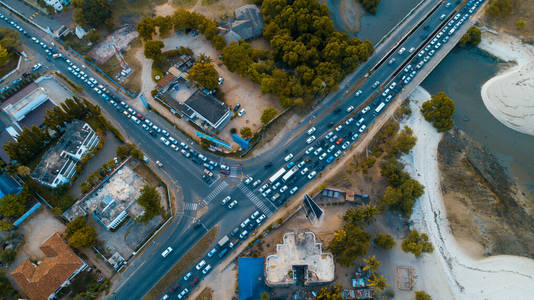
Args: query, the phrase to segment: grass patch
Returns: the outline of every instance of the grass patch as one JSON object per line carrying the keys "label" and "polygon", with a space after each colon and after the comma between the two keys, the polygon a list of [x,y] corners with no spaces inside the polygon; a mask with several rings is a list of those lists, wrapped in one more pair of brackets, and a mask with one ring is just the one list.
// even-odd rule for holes
{"label": "grass patch", "polygon": [[61,38],[66,46],[69,46],[81,54],[87,54],[91,49],[94,45],[86,39],[78,39],[73,33],[69,33],[69,34]]}
{"label": "grass patch", "polygon": [[195,300],[212,300],[213,298],[213,294],[212,296],[213,291],[208,287],[206,287],[199,295]]}
{"label": "grass patch", "polygon": [[211,230],[206,233],[179,261],[162,277],[143,298],[143,300],[157,300],[161,295],[165,293],[168,287],[179,279],[187,270],[193,266],[196,261],[202,257],[208,250],[210,246],[215,240],[218,230],[218,226],[214,226]]}
{"label": "grass patch", "polygon": [[168,0],[114,0],[112,3],[113,20],[115,24],[133,23],[137,23],[144,16],[151,16],[153,10],[155,6],[165,3]]}
{"label": "grass patch", "polygon": [[147,180],[147,182],[153,186],[158,186],[163,185],[163,183],[161,179],[147,166],[143,163],[140,162],[134,169],[134,171],[146,180]]}
{"label": "grass patch", "polygon": [[6,65],[0,66],[0,77],[2,77],[16,68],[18,63],[19,57],[17,54],[11,54],[11,58],[9,60]]}

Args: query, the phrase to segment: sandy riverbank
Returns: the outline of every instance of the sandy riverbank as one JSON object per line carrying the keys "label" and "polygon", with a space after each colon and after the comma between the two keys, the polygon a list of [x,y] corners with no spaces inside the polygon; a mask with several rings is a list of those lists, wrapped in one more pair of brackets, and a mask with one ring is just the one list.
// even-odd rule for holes
{"label": "sandy riverbank", "polygon": [[505,61],[516,62],[513,66],[487,81],[482,87],[481,94],[485,105],[492,115],[502,123],[512,129],[525,134],[534,135],[534,47],[530,45],[521,43],[519,39],[504,33],[498,35],[488,32],[484,32],[482,38],[479,48]]}
{"label": "sandy riverbank", "polygon": [[476,254],[477,249],[464,249],[469,246],[464,243],[460,244],[452,234],[443,202],[440,186],[440,175],[437,159],[437,148],[442,135],[437,133],[431,125],[423,119],[419,109],[422,103],[431,97],[424,89],[419,87],[411,95],[412,116],[401,124],[411,127],[418,138],[416,145],[410,154],[403,157],[407,170],[411,175],[425,186],[425,193],[416,203],[411,219],[415,228],[428,234],[435,248],[435,254],[439,259],[441,268],[435,272],[444,272],[448,285],[444,284],[435,286],[429,291],[434,299],[448,299],[447,294],[452,292],[454,299],[531,299],[534,292],[534,260],[522,257],[501,255],[484,258],[469,255]]}

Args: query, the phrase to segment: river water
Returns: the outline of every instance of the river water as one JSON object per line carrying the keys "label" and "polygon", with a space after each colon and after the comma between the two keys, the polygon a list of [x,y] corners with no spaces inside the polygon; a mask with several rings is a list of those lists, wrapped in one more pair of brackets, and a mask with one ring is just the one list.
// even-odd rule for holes
{"label": "river water", "polygon": [[488,148],[508,168],[511,176],[515,177],[522,191],[527,192],[530,198],[534,200],[534,136],[523,134],[508,128],[493,117],[486,108],[480,94],[481,86],[498,72],[500,66],[498,62],[477,48],[470,49],[455,49],[441,62],[422,84],[425,89],[432,94],[443,91],[454,100],[456,107],[454,118],[455,124],[475,140]]}
{"label": "river water", "polygon": [[[361,31],[355,35],[360,39],[371,41],[374,45],[398,23],[407,15],[409,11],[415,7],[421,0],[381,0],[377,8],[377,13],[374,15],[366,13],[360,18],[361,26]],[[337,30],[341,31],[348,32],[339,16],[340,1],[359,1],[357,0],[327,0],[327,4],[329,8],[331,17]]]}

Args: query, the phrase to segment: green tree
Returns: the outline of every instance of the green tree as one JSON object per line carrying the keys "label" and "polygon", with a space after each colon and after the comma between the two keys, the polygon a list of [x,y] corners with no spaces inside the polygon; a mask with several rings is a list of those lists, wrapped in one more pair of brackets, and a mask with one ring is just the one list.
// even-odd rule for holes
{"label": "green tree", "polygon": [[137,221],[142,223],[146,223],[154,217],[162,212],[161,203],[161,196],[154,187],[149,185],[145,185],[141,190],[141,194],[137,200],[137,203],[143,207],[144,211],[142,215],[138,217]]}
{"label": "green tree", "polygon": [[516,22],[515,26],[517,30],[521,31],[525,29],[526,25],[526,21],[522,19],[520,19]]}
{"label": "green tree", "polygon": [[252,55],[252,49],[249,43],[245,42],[240,43],[233,41],[227,46],[223,48],[222,54],[222,58],[223,62],[228,69],[232,72],[234,72],[242,76],[246,76],[249,72],[249,67],[253,64]]}
{"label": "green tree", "polygon": [[20,50],[21,50],[20,36],[19,32],[11,28],[7,27],[0,27],[0,44],[3,48],[7,49],[8,53],[12,54]]}
{"label": "green tree", "polygon": [[454,113],[455,109],[455,105],[451,98],[449,98],[444,92],[439,92],[438,94],[432,95],[431,100],[424,102],[422,106],[421,111],[426,120],[431,123],[439,132],[443,132],[447,131],[453,127],[454,123],[452,117]]}
{"label": "green tree", "polygon": [[86,217],[82,216],[79,216],[73,220],[66,225],[65,234],[68,240],[75,232],[81,229],[87,225]]}
{"label": "green tree", "polygon": [[367,254],[367,250],[370,244],[370,235],[363,230],[362,228],[351,223],[346,223],[342,229],[338,229],[334,234],[334,239],[330,242],[329,247],[339,264],[347,267],[353,264],[354,260]]}
{"label": "green tree", "polygon": [[19,298],[19,296],[17,292],[11,284],[4,271],[2,269],[0,272],[0,298],[5,299],[15,299]]}
{"label": "green tree", "polygon": [[343,299],[340,286],[336,285],[337,286],[332,286],[330,289],[326,287],[322,288],[319,290],[317,295],[316,300],[341,300]]}
{"label": "green tree", "polygon": [[420,290],[415,292],[415,300],[432,300],[431,296],[429,295],[424,291]]}
{"label": "green tree", "polygon": [[369,280],[369,281],[368,285],[373,288],[373,289],[379,297],[381,294],[389,285],[387,282],[386,278],[381,275],[375,274],[377,273],[372,273],[372,277]]}
{"label": "green tree", "polygon": [[22,165],[21,165],[17,167],[17,174],[20,176],[24,176],[22,177],[28,176],[30,175],[31,169],[29,167]]}
{"label": "green tree", "polygon": [[219,74],[211,63],[197,63],[192,66],[189,72],[189,78],[196,82],[200,85],[210,90],[216,89],[218,86],[218,82]]}
{"label": "green tree", "polygon": [[433,252],[433,246],[429,240],[428,236],[424,233],[420,233],[416,230],[412,230],[409,234],[407,238],[402,241],[401,247],[404,252],[409,252],[413,254],[418,257],[423,253],[429,253]]}
{"label": "green tree", "polygon": [[15,218],[21,216],[25,211],[26,198],[24,196],[16,194],[8,194],[1,198],[0,199],[0,216],[8,218]]}
{"label": "green tree", "polygon": [[145,42],[144,49],[144,53],[145,57],[152,59],[157,62],[161,61],[162,57],[162,53],[161,49],[164,47],[164,43],[161,41],[159,41],[150,40]]}
{"label": "green tree", "polygon": [[380,0],[359,0],[365,10],[372,14],[375,14],[377,10],[377,8],[380,2]]}
{"label": "green tree", "polygon": [[251,129],[248,127],[242,127],[240,130],[240,132],[241,136],[245,139],[251,138],[253,134]]}
{"label": "green tree", "polygon": [[376,273],[380,267],[381,266],[381,262],[377,260],[375,256],[374,255],[362,260],[366,263],[366,266],[364,266],[363,270],[369,270],[373,273]]}
{"label": "green tree", "polygon": [[458,44],[460,46],[466,46],[468,45],[473,46],[477,46],[481,41],[481,31],[478,27],[474,26],[473,26],[469,28],[469,29],[462,37],[459,41]]}
{"label": "green tree", "polygon": [[11,57],[6,48],[5,48],[0,45],[0,66],[6,65],[9,62],[10,58]]}
{"label": "green tree", "polygon": [[375,238],[374,240],[374,244],[383,249],[386,250],[392,249],[395,244],[395,240],[394,239],[391,235],[384,233],[378,233]]}
{"label": "green tree", "polygon": [[139,34],[140,37],[145,41],[153,40],[152,39],[153,35],[155,32],[155,23],[153,18],[147,17],[143,17],[139,23],[137,25],[137,30]]}
{"label": "green tree", "polygon": [[413,136],[413,130],[407,126],[405,126],[403,130],[399,133],[395,141],[394,150],[396,152],[401,152],[407,154],[408,154],[410,150],[414,147],[417,141],[417,137]]}
{"label": "green tree", "polygon": [[486,12],[490,18],[502,18],[507,16],[510,15],[513,9],[512,1],[510,0],[491,0],[486,10]]}
{"label": "green tree", "polygon": [[160,36],[164,36],[168,34],[173,27],[173,21],[172,17],[168,16],[162,17],[164,16],[157,16],[154,20],[155,25],[159,27],[158,28]]}
{"label": "green tree", "polygon": [[92,247],[96,244],[96,239],[97,235],[95,229],[91,226],[87,224],[83,227],[72,234],[68,240],[69,245],[75,248],[80,249]]}
{"label": "green tree", "polygon": [[88,25],[94,27],[98,27],[106,22],[112,16],[111,3],[105,0],[74,0],[73,5],[75,9],[74,11],[73,18],[75,22],[84,25]]}
{"label": "green tree", "polygon": [[87,33],[85,37],[91,42],[93,43],[97,43],[100,39],[101,37],[100,32],[94,29],[93,29],[88,32]]}
{"label": "green tree", "polygon": [[375,220],[375,216],[378,214],[378,210],[375,205],[363,205],[356,208],[351,208],[346,211],[343,218],[345,222],[348,222],[358,226],[371,224]]}
{"label": "green tree", "polygon": [[263,111],[263,112],[260,119],[263,124],[267,124],[268,123],[275,118],[278,113],[278,112],[276,109],[272,108],[268,108]]}
{"label": "green tree", "polygon": [[265,292],[261,294],[261,300],[269,300],[269,293],[267,292]]}
{"label": "green tree", "polygon": [[17,253],[14,249],[4,249],[0,250],[0,261],[2,264],[3,265],[9,265],[14,262],[16,257]]}

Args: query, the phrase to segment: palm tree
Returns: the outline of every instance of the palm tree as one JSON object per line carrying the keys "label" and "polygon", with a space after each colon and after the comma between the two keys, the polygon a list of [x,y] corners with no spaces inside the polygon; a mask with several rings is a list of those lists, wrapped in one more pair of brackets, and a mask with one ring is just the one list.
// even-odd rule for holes
{"label": "palm tree", "polygon": [[373,288],[373,289],[379,297],[382,291],[383,292],[389,285],[387,284],[387,280],[382,275],[378,275],[375,273],[372,274],[372,279],[369,279],[369,281],[368,285]]}
{"label": "palm tree", "polygon": [[381,265],[381,262],[377,260],[375,256],[371,256],[366,259],[364,259],[364,261],[367,265],[362,269],[365,270],[369,270],[374,274],[376,273]]}

